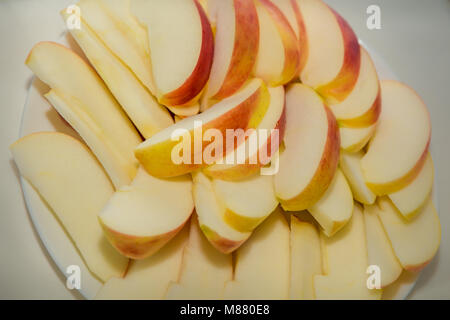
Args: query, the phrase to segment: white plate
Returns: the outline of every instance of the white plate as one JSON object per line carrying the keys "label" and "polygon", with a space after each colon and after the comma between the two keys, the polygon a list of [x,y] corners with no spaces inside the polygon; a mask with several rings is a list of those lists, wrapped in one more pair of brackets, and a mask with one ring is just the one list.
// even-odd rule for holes
{"label": "white plate", "polygon": [[[71,265],[78,265],[81,269],[81,294],[87,299],[92,299],[100,288],[102,284],[88,270],[75,247],[57,219],[38,194],[25,179],[21,178],[22,189],[30,217],[46,249],[62,273],[66,276],[67,267]],[[77,133],[68,125],[50,105],[41,94],[48,92],[48,87],[39,80],[34,78],[30,87],[23,113],[20,131],[20,137],[39,131],[57,131],[69,134],[81,140]],[[393,299],[405,299],[411,291],[420,274],[403,273],[400,280],[386,289],[383,297]],[[381,79],[398,79],[391,69],[377,53],[363,44],[371,54]],[[60,42],[80,53],[81,51],[70,37],[64,37]],[[439,203],[434,199],[436,204]]]}

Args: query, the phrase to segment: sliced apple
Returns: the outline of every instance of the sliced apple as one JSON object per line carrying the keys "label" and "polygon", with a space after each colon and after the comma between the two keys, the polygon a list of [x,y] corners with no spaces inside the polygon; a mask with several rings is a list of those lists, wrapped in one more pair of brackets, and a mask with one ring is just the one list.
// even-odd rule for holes
{"label": "sliced apple", "polygon": [[205,97],[203,110],[218,101],[230,96],[240,89],[249,78],[255,62],[258,51],[259,37],[259,26],[257,14],[254,2],[245,0],[214,0],[210,10],[214,10],[216,31],[215,36],[214,58]]}
{"label": "sliced apple", "polygon": [[[76,129],[92,150],[107,171],[116,188],[130,183],[136,173],[137,163],[133,153],[134,149],[142,140],[131,122],[93,69],[71,50],[59,44],[50,42],[41,42],[33,47],[26,61],[27,66],[44,82],[55,90],[47,96],[66,120]],[[60,99],[56,101],[56,92]]]}
{"label": "sliced apple", "polygon": [[386,287],[398,279],[402,273],[403,269],[393,250],[389,239],[379,219],[378,214],[379,209],[377,205],[366,205],[364,208],[364,213],[365,229],[368,252],[368,264],[378,266],[380,269],[381,283],[381,287]]}
{"label": "sliced apple", "polygon": [[[212,163],[208,163],[203,157],[204,149],[213,142],[207,141],[206,135],[211,128],[220,133],[223,139],[220,143],[224,150],[224,155],[234,149],[236,145],[226,145],[226,132],[228,128],[234,130],[241,129],[246,130],[250,128],[254,129],[258,126],[268,108],[270,99],[269,93],[262,80],[253,78],[241,91],[217,104],[213,107],[198,115],[187,118],[161,131],[137,147],[135,151],[136,157],[149,173],[158,177],[171,177],[188,173]],[[188,157],[180,163],[173,160],[173,153],[177,151],[177,146],[183,145],[185,142],[190,148],[182,158]],[[183,135],[176,135],[182,131]]]}
{"label": "sliced apple", "polygon": [[22,176],[29,181],[51,208],[73,241],[89,270],[102,281],[106,281],[110,278],[115,276],[119,277],[123,275],[128,264],[128,260],[115,251],[108,243],[97,220],[97,215],[113,193],[114,189],[103,169],[94,156],[82,143],[67,135],[56,133],[35,133],[22,138],[15,142],[10,148],[17,166]]}
{"label": "sliced apple", "polygon": [[290,299],[301,300],[311,300],[315,299],[314,287],[313,282],[313,277],[318,274],[322,274],[321,248],[319,232],[313,224],[301,220],[292,214],[291,217],[290,248],[291,260],[291,271],[290,294]]}
{"label": "sliced apple", "polygon": [[290,271],[290,234],[289,227],[279,207],[254,233],[251,239],[238,250],[236,256],[236,263],[233,281],[226,283],[224,298],[227,299],[238,300],[242,299],[249,300],[270,299],[268,300],[284,299],[288,299],[289,295]]}
{"label": "sliced apple", "polygon": [[256,0],[255,2],[259,23],[259,34],[260,36],[258,53],[254,70],[255,76],[263,79],[272,86],[276,86],[283,85],[291,81],[294,77],[298,75],[299,61],[299,43],[294,31],[286,18],[280,9],[269,0]]}
{"label": "sliced apple", "polygon": [[[105,82],[107,86],[133,122],[144,138],[148,138],[157,132],[173,124],[173,120],[168,111],[158,103],[139,81],[129,68],[118,59],[102,42],[81,17],[81,29],[76,28],[70,29],[71,34],[80,46],[91,63]],[[66,22],[70,16],[64,9],[61,13]]]}
{"label": "sliced apple", "polygon": [[149,300],[164,299],[171,282],[178,280],[179,274],[181,269],[184,251],[188,241],[189,228],[185,227],[178,235],[156,254],[146,259],[132,261],[125,278],[112,278],[107,282],[103,286],[98,292],[95,297],[96,300]]}
{"label": "sliced apple", "polygon": [[367,284],[368,274],[366,274],[368,263],[367,248],[365,234],[363,212],[359,205],[355,205],[352,218],[342,231],[333,237],[329,237],[321,233],[321,238],[323,251],[322,252],[325,265],[325,275],[318,275],[314,276],[315,297],[320,300],[333,299],[333,300],[354,299],[372,300],[381,298],[382,290],[372,289],[368,289]]}
{"label": "sliced apple", "polygon": [[341,145],[341,149],[351,153],[358,152],[364,148],[371,138],[376,131],[377,125],[375,124],[368,127],[362,128],[350,128],[340,127],[339,129]]}
{"label": "sliced apple", "polygon": [[224,219],[230,226],[239,231],[244,232],[252,232],[269,214],[273,212],[278,205],[278,201],[276,197],[271,176],[259,175],[255,175],[245,180],[234,182],[226,181],[215,179],[213,181],[214,190],[219,201],[225,208]]}
{"label": "sliced apple", "polygon": [[188,107],[177,107],[179,106],[172,107],[168,107],[169,110],[176,115],[181,117],[184,118],[188,117],[193,116],[199,113],[200,109],[200,104],[198,103],[196,103]]}
{"label": "sliced apple", "polygon": [[223,293],[226,282],[232,280],[232,256],[224,254],[216,250],[207,240],[202,233],[198,225],[197,217],[194,215],[191,219],[189,241],[184,251],[182,265],[179,279],[176,283],[172,283],[165,298],[173,300],[198,300],[213,299],[215,300],[223,298]]}
{"label": "sliced apple", "polygon": [[336,121],[332,113],[317,94],[309,87],[299,84],[294,84],[288,89],[286,97],[286,129],[284,142],[285,150],[281,153],[279,170],[274,179],[276,193],[283,208],[289,211],[300,211],[310,207],[321,198],[333,179],[339,158],[339,135]]}
{"label": "sliced apple", "polygon": [[391,243],[396,255],[404,269],[411,271],[419,271],[425,267],[432,259],[436,253],[439,247],[441,236],[441,228],[439,218],[430,196],[426,203],[413,220],[406,221],[387,197],[383,197],[378,200],[379,209],[378,214]]}
{"label": "sliced apple", "polygon": [[193,194],[200,227],[206,237],[215,248],[224,253],[229,253],[235,250],[247,240],[251,234],[250,232],[240,232],[231,227],[224,219],[225,209],[221,203],[218,200],[215,193],[213,184],[209,178],[201,172],[196,172],[192,174],[194,183]]}
{"label": "sliced apple", "polygon": [[[267,111],[255,131],[251,133],[249,137],[234,150],[230,152],[216,163],[204,169],[204,171],[208,176],[222,180],[235,181],[244,179],[258,172],[262,166],[267,164],[278,149],[283,140],[286,121],[286,115],[284,110],[285,100],[284,87],[272,87],[268,88],[270,96],[270,103]],[[237,160],[242,154],[244,158],[239,164]],[[251,145],[253,142],[258,148]]]}
{"label": "sliced apple", "polygon": [[157,96],[161,104],[169,106],[185,105],[198,99],[209,77],[214,53],[214,42],[213,35],[209,21],[202,7],[197,0],[174,0],[170,1],[150,0],[133,0],[131,4],[131,12],[135,15],[139,22],[147,28],[149,40],[154,79],[157,90]]}
{"label": "sliced apple", "polygon": [[410,87],[395,81],[382,81],[381,86],[383,106],[378,126],[369,146],[367,154],[360,160],[366,183],[373,192],[378,195],[383,195],[395,192],[408,185],[419,173],[426,159],[431,136],[431,126],[430,117],[426,106],[418,95]]}
{"label": "sliced apple", "polygon": [[335,176],[327,190],[317,202],[311,207],[307,209],[320,225],[326,235],[330,237],[337,233],[341,229],[342,229],[351,218],[353,210],[353,195],[346,179],[340,169],[337,169]]}
{"label": "sliced apple", "polygon": [[430,153],[428,153],[424,166],[414,180],[406,187],[394,193],[388,194],[389,197],[399,211],[406,219],[410,219],[414,217],[426,202],[432,190],[434,178],[434,168],[432,159]]}
{"label": "sliced apple", "polygon": [[337,119],[339,125],[343,127],[362,128],[370,126],[376,123],[381,112],[381,93],[379,81],[375,66],[368,52],[361,46],[360,47],[361,65],[356,83],[353,89],[347,97],[347,98],[340,103],[332,105],[330,107]]}
{"label": "sliced apple", "polygon": [[305,84],[314,88],[330,103],[336,104],[346,99],[356,84],[360,67],[360,50],[358,40],[352,29],[342,17],[321,0],[303,0],[297,2],[299,9],[305,25],[306,33],[308,53],[306,63],[301,73],[301,81]]}
{"label": "sliced apple", "polygon": [[360,151],[356,153],[349,153],[341,150],[340,157],[340,167],[346,178],[350,186],[354,198],[361,203],[368,204],[372,204],[375,202],[376,198],[375,194],[366,186],[360,163],[364,153]]}

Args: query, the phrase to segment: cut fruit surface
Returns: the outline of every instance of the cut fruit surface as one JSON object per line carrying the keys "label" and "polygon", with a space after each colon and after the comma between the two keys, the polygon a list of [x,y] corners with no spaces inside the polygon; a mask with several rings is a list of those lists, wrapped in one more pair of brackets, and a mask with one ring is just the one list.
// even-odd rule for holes
{"label": "cut fruit surface", "polygon": [[110,199],[99,215],[100,222],[108,239],[115,248],[124,255],[134,259],[143,259],[155,253],[182,229],[184,225],[188,220],[194,209],[194,204],[192,196],[192,181],[189,175],[170,179],[158,179],[149,174],[141,167],[131,185],[120,188]]}
{"label": "cut fruit surface", "polygon": [[102,281],[106,281],[110,278],[115,276],[119,277],[124,274],[129,260],[122,256],[111,247],[104,236],[97,219],[97,215],[115,190],[100,164],[86,146],[73,138],[61,133],[35,133],[22,138],[13,144],[10,148],[21,175],[30,182],[50,207],[69,235],[90,271]]}
{"label": "cut fruit surface", "polygon": [[366,183],[376,195],[381,195],[396,192],[410,183],[420,171],[426,159],[431,135],[431,126],[430,117],[426,106],[418,95],[409,87],[396,81],[381,81],[382,101],[382,110],[377,129],[372,139],[367,152],[361,161],[362,168]]}
{"label": "cut fruit surface", "polygon": [[364,148],[369,141],[371,137],[372,137],[376,130],[377,125],[375,124],[365,128],[348,128],[340,127],[339,129],[341,145],[341,149],[351,153],[358,152]]}
{"label": "cut fruit surface", "polygon": [[340,140],[336,120],[331,112],[321,99],[312,89],[300,84],[294,84],[288,89],[286,97],[286,127],[284,143],[285,149],[280,156],[280,167],[274,179],[276,194],[285,210],[297,211],[309,208],[322,196],[332,181],[338,162]]}
{"label": "cut fruit surface", "polygon": [[169,110],[176,115],[184,118],[186,117],[193,116],[199,113],[200,109],[200,107],[199,103],[196,103],[188,107],[168,107]]}

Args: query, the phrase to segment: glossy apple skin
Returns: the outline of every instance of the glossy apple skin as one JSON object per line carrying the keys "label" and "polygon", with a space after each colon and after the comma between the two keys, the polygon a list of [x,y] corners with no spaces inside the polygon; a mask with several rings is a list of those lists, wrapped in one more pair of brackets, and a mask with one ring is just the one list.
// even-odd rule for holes
{"label": "glossy apple skin", "polygon": [[246,239],[241,241],[235,241],[228,239],[222,237],[213,230],[208,227],[205,225],[200,225],[200,227],[202,231],[208,240],[216,249],[225,254],[229,254],[237,249],[244,243]]}
{"label": "glossy apple skin", "polygon": [[378,93],[370,109],[360,116],[355,118],[349,119],[342,119],[337,121],[341,127],[358,128],[363,128],[368,127],[376,123],[380,117],[382,105],[381,102],[381,88],[379,88]]}
{"label": "glossy apple skin", "polygon": [[199,13],[202,26],[202,43],[197,64],[192,73],[182,86],[171,92],[163,95],[158,99],[160,103],[167,106],[177,106],[193,104],[195,99],[198,99],[209,78],[214,54],[214,38],[211,26],[208,18],[201,4],[199,4],[198,0],[193,0]]}

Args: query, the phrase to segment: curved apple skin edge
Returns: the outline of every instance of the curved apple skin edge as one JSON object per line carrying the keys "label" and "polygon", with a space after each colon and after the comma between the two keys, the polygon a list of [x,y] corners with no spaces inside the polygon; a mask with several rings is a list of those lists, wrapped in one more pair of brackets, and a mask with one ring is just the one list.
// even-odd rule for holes
{"label": "curved apple skin edge", "polygon": [[[258,152],[258,158],[256,164],[252,164],[248,163],[236,165],[230,168],[222,170],[217,170],[211,171],[208,167],[203,170],[205,174],[212,178],[228,181],[237,181],[242,180],[251,176],[257,173],[260,168],[267,164],[263,163],[259,157],[259,150]],[[286,109],[284,108],[281,116],[277,123],[275,129],[279,129],[279,136],[278,143],[274,145],[274,150],[275,154],[279,149],[280,145],[283,140],[285,132],[286,118]],[[262,148],[266,148],[268,157],[272,157],[272,140],[274,137],[272,134],[268,139],[266,143]]]}
{"label": "curved apple skin edge", "polygon": [[360,50],[358,40],[354,32],[346,20],[341,17],[335,10],[328,6],[335,16],[342,33],[345,51],[343,64],[337,76],[332,81],[327,84],[319,86],[316,90],[321,95],[328,101],[333,102],[342,102],[350,93],[356,83],[359,73],[361,57],[360,56]]}
{"label": "curved apple skin edge", "polygon": [[200,225],[200,228],[208,240],[216,249],[225,254],[228,254],[234,251],[240,247],[247,239],[240,241],[234,241],[224,238],[223,238],[214,231],[208,227],[204,225]]}
{"label": "curved apple skin edge", "polygon": [[309,48],[307,36],[306,29],[303,17],[297,2],[297,0],[290,0],[296,19],[299,31],[299,56],[298,77],[306,64],[308,57],[308,52]]}
{"label": "curved apple skin edge", "polygon": [[337,120],[340,127],[344,127],[351,128],[364,128],[372,125],[376,123],[380,117],[382,105],[381,102],[381,89],[379,85],[378,93],[370,109],[360,116],[355,118],[349,119],[345,119]]}
{"label": "curved apple skin edge", "polygon": [[[341,148],[347,152],[351,153],[355,153],[358,152],[365,147],[374,134],[376,130],[376,124],[375,126],[374,124],[369,133],[357,142],[351,145],[345,147],[341,146]],[[341,144],[343,140],[341,135]],[[339,128],[342,129],[346,129],[344,126],[343,128]]]}
{"label": "curved apple skin edge", "polygon": [[209,20],[201,4],[199,4],[198,0],[193,0],[199,13],[202,26],[202,43],[197,64],[192,73],[182,86],[173,91],[163,95],[158,99],[161,104],[169,106],[187,105],[185,104],[195,103],[194,99],[199,98],[209,78],[214,54],[214,39],[213,34]]}
{"label": "curved apple skin edge", "polygon": [[173,230],[166,233],[154,236],[135,236],[122,233],[114,230],[105,225],[100,216],[98,219],[106,237],[112,246],[121,254],[131,259],[144,259],[154,254],[158,251],[175,236],[178,232],[182,230],[185,225],[189,220],[191,215],[179,226]]}
{"label": "curved apple skin edge", "polygon": [[288,200],[283,200],[277,197],[282,207],[286,211],[298,211],[305,210],[315,204],[321,197],[331,183],[337,168],[340,154],[340,137],[336,120],[331,110],[325,105],[324,106],[327,114],[328,124],[329,122],[328,129],[327,140],[320,163],[312,179],[308,185],[300,194],[293,198]]}

